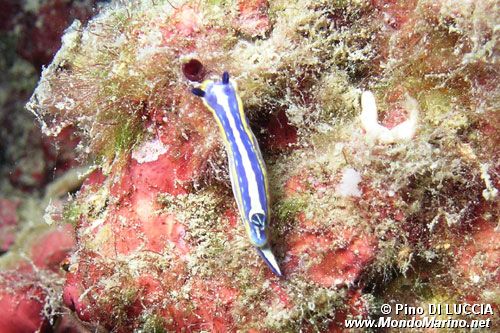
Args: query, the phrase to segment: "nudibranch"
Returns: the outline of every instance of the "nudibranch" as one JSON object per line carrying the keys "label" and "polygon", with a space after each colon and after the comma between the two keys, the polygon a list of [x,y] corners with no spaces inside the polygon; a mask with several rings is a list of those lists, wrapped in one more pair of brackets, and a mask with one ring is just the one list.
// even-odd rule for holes
{"label": "nudibranch", "polygon": [[240,216],[250,240],[259,254],[276,275],[281,276],[281,272],[275,257],[271,249],[268,232],[270,219],[270,212],[266,168],[256,139],[249,125],[243,109],[242,102],[237,92],[237,87],[235,81],[229,79],[229,74],[224,71],[221,82],[215,82],[211,80],[206,80],[202,83],[200,88],[193,88],[192,92],[203,99],[204,104],[213,114],[218,124],[227,152],[231,183],[234,196],[236,200]]}

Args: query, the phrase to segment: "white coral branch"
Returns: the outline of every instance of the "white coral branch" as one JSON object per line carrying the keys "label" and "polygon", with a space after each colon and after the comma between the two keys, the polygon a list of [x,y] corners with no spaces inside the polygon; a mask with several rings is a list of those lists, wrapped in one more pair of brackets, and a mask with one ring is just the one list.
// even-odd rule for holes
{"label": "white coral branch", "polygon": [[408,119],[390,129],[382,125],[378,122],[378,114],[374,95],[369,91],[364,91],[361,96],[361,105],[362,111],[360,117],[362,127],[366,132],[367,139],[386,144],[411,140],[415,136],[418,121],[419,109],[417,101],[408,95],[406,97],[405,107],[409,114]]}

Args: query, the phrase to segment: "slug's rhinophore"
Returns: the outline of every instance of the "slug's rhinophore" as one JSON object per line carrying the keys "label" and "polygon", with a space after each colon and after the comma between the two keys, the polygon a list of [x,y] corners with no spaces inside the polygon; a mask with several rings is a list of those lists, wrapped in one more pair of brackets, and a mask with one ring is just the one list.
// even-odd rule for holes
{"label": "slug's rhinophore", "polygon": [[194,88],[192,92],[203,99],[205,105],[213,114],[218,123],[226,148],[229,162],[230,176],[233,192],[236,199],[239,212],[251,242],[256,248],[258,252],[275,274],[281,276],[281,271],[271,250],[267,233],[269,224],[270,212],[268,198],[268,187],[265,166],[256,139],[251,130],[243,110],[242,102],[237,93],[236,84],[229,80],[229,74],[224,72],[221,83],[207,80],[202,83],[201,88]]}

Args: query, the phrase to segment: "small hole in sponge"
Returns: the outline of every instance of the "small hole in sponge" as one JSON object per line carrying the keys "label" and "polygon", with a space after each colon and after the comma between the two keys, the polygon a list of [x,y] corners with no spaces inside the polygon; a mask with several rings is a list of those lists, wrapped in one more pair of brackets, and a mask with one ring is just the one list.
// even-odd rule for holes
{"label": "small hole in sponge", "polygon": [[205,70],[203,65],[199,60],[195,59],[192,59],[182,65],[182,71],[184,75],[188,80],[193,81],[201,82],[203,79],[205,75]]}

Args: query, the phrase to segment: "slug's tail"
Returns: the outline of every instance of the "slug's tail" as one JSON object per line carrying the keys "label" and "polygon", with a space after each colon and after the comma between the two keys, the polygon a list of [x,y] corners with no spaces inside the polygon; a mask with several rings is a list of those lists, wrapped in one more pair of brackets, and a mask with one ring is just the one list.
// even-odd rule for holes
{"label": "slug's tail", "polygon": [[281,278],[282,274],[278,264],[274,255],[271,249],[268,244],[267,246],[260,248],[255,247],[258,253],[266,263],[273,272],[275,274]]}

